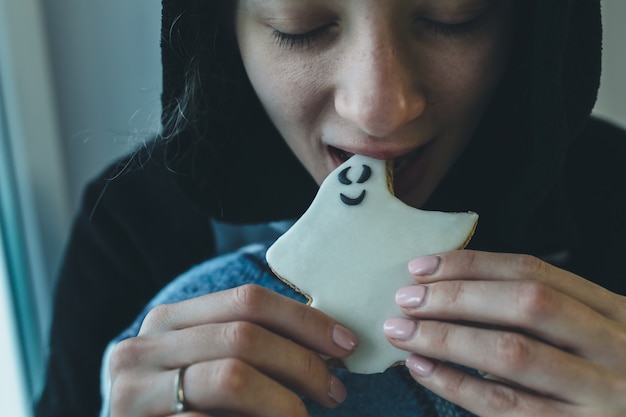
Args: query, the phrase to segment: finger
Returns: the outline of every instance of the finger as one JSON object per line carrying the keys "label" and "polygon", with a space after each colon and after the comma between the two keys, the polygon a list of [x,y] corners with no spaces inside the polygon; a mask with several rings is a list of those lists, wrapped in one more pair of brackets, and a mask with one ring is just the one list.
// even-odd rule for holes
{"label": "finger", "polygon": [[117,346],[111,358],[112,373],[116,374],[137,366],[147,369],[177,369],[191,364],[233,358],[241,360],[291,389],[327,407],[334,407],[345,399],[345,390],[342,384],[332,375],[323,359],[316,353],[252,323],[246,322],[233,322],[235,323],[212,324],[172,331],[158,335],[142,336],[124,341]]}
{"label": "finger", "polygon": [[[186,409],[204,415],[232,415],[256,417],[283,416],[305,417],[308,415],[304,405],[299,397],[291,391],[259,372],[244,362],[230,359],[191,365],[185,372],[183,383]],[[174,381],[178,370],[174,370],[155,374],[144,374],[139,378],[117,378],[113,382],[113,388],[111,407],[112,415],[129,415],[160,416],[171,415],[176,400]],[[125,395],[116,395],[114,391],[123,391]]]}
{"label": "finger", "polygon": [[143,322],[140,334],[150,334],[196,326],[208,323],[222,323],[234,321],[245,321],[252,322],[272,330],[290,339],[294,340],[323,354],[339,358],[346,357],[356,349],[359,343],[358,337],[352,332],[327,315],[316,309],[256,285],[246,285],[230,290],[222,291],[182,302],[160,306],[152,310]]}
{"label": "finger", "polygon": [[187,403],[190,409],[225,411],[258,417],[270,416],[308,416],[307,410],[299,397],[291,391],[259,372],[254,368],[243,362],[235,360],[225,360],[209,362],[190,367],[187,371],[186,390]]}
{"label": "finger", "polygon": [[608,396],[607,383],[615,378],[609,372],[599,369],[585,359],[573,355],[524,335],[497,330],[470,327],[461,325],[434,321],[418,321],[403,319],[392,319],[386,323],[386,332],[392,344],[399,348],[425,356],[448,362],[452,362],[483,371],[547,396],[580,404]]}
{"label": "finger", "polygon": [[509,417],[530,416],[557,417],[575,415],[574,410],[571,405],[560,402],[496,382],[470,375],[459,369],[413,354],[407,361],[407,365],[414,379],[423,386],[438,395],[481,417]]}
{"label": "finger", "polygon": [[626,323],[626,299],[576,275],[548,264],[535,257],[527,255],[492,253],[467,250],[462,250],[414,259],[409,264],[409,270],[419,282],[423,283],[446,280],[533,280],[544,283],[592,308],[608,318]]}
{"label": "finger", "polygon": [[448,321],[465,321],[520,329],[552,344],[607,365],[624,367],[626,363],[626,351],[620,347],[626,345],[626,329],[618,323],[608,319],[589,307],[543,283],[532,281],[444,281],[418,286],[407,287],[398,291],[396,299],[407,315],[422,319],[434,319]]}

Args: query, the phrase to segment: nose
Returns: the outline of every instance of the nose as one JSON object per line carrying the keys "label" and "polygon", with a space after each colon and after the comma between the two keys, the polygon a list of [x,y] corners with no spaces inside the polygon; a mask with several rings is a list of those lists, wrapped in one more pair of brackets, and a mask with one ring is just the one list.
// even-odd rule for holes
{"label": "nose", "polygon": [[368,135],[381,138],[388,137],[401,128],[420,116],[426,108],[426,100],[417,80],[417,69],[413,64],[408,52],[403,52],[402,45],[397,45],[388,37],[380,36],[375,40],[360,41],[360,45],[344,56],[334,99],[336,112],[344,119],[349,121]]}

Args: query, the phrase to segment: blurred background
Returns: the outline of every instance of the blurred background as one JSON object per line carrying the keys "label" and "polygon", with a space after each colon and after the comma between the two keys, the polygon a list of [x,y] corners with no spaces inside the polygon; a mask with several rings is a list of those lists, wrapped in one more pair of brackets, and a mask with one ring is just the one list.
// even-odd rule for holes
{"label": "blurred background", "polygon": [[[6,415],[21,417],[30,416],[30,404],[41,388],[45,344],[50,317],[51,297],[55,276],[74,212],[77,208],[84,185],[107,165],[151,137],[159,127],[161,74],[159,42],[160,20],[160,2],[156,0],[118,0],[96,1],[72,0],[0,0],[0,237],[0,367],[8,375],[0,379],[0,402]],[[603,0],[605,30],[603,79],[595,114],[626,127],[626,63],[624,21],[626,17],[626,0]]]}

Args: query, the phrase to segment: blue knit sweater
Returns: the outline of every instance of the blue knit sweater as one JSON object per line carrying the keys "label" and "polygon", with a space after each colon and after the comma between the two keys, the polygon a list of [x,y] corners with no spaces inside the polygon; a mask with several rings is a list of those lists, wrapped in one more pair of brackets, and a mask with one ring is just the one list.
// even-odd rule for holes
{"label": "blue knit sweater", "polygon": [[[311,417],[357,416],[362,417],[374,416],[405,417],[472,417],[472,414],[445,400],[422,387],[413,380],[405,366],[396,366],[381,374],[364,375],[351,373],[343,369],[331,369],[344,382],[348,395],[346,401],[334,409],[326,409],[311,401],[304,400]],[[269,245],[255,244],[243,248],[236,252],[211,259],[193,268],[173,281],[156,296],[132,325],[110,344],[103,362],[103,376],[102,391],[104,402],[101,417],[108,417],[109,384],[108,373],[108,356],[113,346],[120,341],[138,334],[142,321],[148,311],[157,305],[176,302],[251,283],[256,284],[305,303],[305,298],[277,279],[271,272],[265,260],[265,251]]]}

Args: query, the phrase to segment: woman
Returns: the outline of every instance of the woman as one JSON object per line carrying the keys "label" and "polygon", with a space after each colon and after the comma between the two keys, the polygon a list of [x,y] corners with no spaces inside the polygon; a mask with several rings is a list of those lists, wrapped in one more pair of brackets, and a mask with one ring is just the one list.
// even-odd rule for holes
{"label": "woman", "polygon": [[392,344],[407,351],[407,364],[376,376],[363,377],[327,367],[318,354],[342,359],[358,348],[358,336],[330,317],[293,300],[296,296],[273,280],[262,261],[263,245],[204,263],[175,280],[154,300],[111,352],[111,415],[169,415],[188,410],[187,415],[340,415],[619,416],[626,411],[626,300],[626,279],[618,258],[625,248],[624,132],[588,117],[598,88],[600,45],[599,5],[597,1],[431,0],[347,1],[240,0],[235,2],[165,1],[163,27],[164,103],[162,140],[135,155],[136,167],[109,181],[110,172],[88,190],[84,209],[77,221],[57,293],[48,386],[40,405],[41,415],[84,415],[96,409],[95,369],[107,341],[124,328],[160,288],[193,265],[215,256],[210,219],[243,224],[293,219],[305,210],[317,185],[332,169],[354,153],[396,160],[395,187],[400,198],[416,207],[452,211],[475,210],[482,218],[469,250],[406,261],[417,285],[399,289],[397,301],[408,317],[388,321],[384,331]]}

